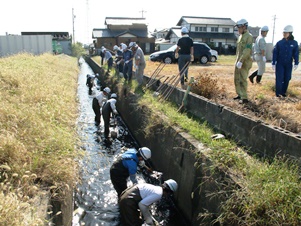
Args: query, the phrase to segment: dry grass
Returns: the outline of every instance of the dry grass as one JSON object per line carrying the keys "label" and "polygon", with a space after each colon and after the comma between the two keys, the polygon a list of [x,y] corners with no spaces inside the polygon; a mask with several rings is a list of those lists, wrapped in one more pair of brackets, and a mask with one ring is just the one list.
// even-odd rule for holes
{"label": "dry grass", "polygon": [[[0,59],[0,100],[1,104],[0,113],[0,197],[0,225],[40,225],[43,220],[35,218],[36,207],[32,206],[32,200],[41,192],[51,186],[53,191],[58,191],[59,195],[64,196],[63,192],[72,187],[76,182],[76,165],[74,158],[78,157],[75,125],[77,117],[77,77],[78,73],[77,64],[77,59],[62,55],[58,56],[47,54],[36,56],[27,53]],[[29,217],[26,213],[32,213]]]}
{"label": "dry grass", "polygon": [[[205,65],[196,64],[189,67],[189,77],[193,76],[198,81],[200,86],[204,83],[203,88],[197,88],[205,90],[208,94],[208,87],[211,87],[212,91],[205,97],[209,98],[218,103],[226,106],[238,112],[246,114],[255,119],[264,121],[274,126],[279,126],[292,132],[297,133],[301,133],[301,70],[294,71],[288,90],[288,98],[281,100],[275,97],[274,87],[275,81],[275,76],[270,63],[267,63],[267,69],[263,77],[261,85],[249,83],[248,92],[250,103],[246,105],[240,105],[236,100],[235,102],[232,98],[236,96],[234,84],[234,66],[235,56],[219,56],[218,62],[214,63],[209,63]],[[178,64],[172,64],[170,65],[166,65],[157,77],[164,76],[160,81],[164,80],[165,76],[178,75]],[[159,65],[158,62],[147,61],[147,66],[145,70],[146,75],[151,76]],[[251,72],[258,68],[255,62],[250,71]]]}

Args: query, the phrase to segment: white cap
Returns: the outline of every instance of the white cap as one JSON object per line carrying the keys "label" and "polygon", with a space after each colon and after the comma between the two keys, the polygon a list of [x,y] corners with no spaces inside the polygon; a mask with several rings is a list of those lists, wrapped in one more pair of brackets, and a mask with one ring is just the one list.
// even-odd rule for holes
{"label": "white cap", "polygon": [[126,50],[127,49],[127,45],[123,43],[121,43],[121,46],[122,50]]}
{"label": "white cap", "polygon": [[136,42],[130,42],[129,44],[129,48],[136,47],[137,46]]}
{"label": "white cap", "polygon": [[146,147],[143,147],[138,150],[138,151],[145,161],[146,160],[151,158],[151,150],[150,149]]}
{"label": "white cap", "polygon": [[181,33],[185,33],[185,34],[189,33],[188,29],[186,27],[182,27],[181,29]]}
{"label": "white cap", "polygon": [[115,51],[119,49],[120,48],[116,45],[114,45],[113,50],[115,50]]}
{"label": "white cap", "polygon": [[117,99],[117,94],[116,93],[112,93],[110,97],[110,98],[114,98]]}
{"label": "white cap", "polygon": [[109,94],[111,91],[109,87],[106,87],[102,90]]}
{"label": "white cap", "polygon": [[238,27],[240,27],[246,25],[244,26],[248,26],[248,21],[246,19],[242,19],[238,21],[237,22],[235,26]]}
{"label": "white cap", "polygon": [[263,32],[268,31],[269,31],[269,30],[268,26],[263,26],[261,29],[261,31],[265,31]]}
{"label": "white cap", "polygon": [[168,186],[168,187],[171,191],[176,192],[176,191],[178,187],[178,185],[176,181],[172,179],[169,179],[163,182]]}
{"label": "white cap", "polygon": [[286,27],[285,25],[283,32],[293,32],[293,26],[291,25],[287,25]]}
{"label": "white cap", "polygon": [[103,48],[102,50],[103,54],[106,50],[106,48]]}

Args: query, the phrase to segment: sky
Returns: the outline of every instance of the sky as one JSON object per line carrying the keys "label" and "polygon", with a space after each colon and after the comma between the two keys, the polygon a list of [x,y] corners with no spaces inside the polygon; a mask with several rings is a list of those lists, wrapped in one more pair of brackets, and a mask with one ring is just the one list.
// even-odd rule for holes
{"label": "sky", "polygon": [[184,5],[181,2],[161,0],[152,0],[148,1],[138,0],[124,1],[126,0],[114,0],[110,1],[106,0],[14,0],[4,1],[1,2],[0,24],[0,36],[8,34],[12,34],[21,35],[21,32],[56,31],[74,33],[75,41],[87,44],[92,42],[92,30],[95,28],[105,28],[105,17],[145,17],[148,23],[149,31],[173,27],[178,23],[182,16],[230,18],[235,22],[243,18],[247,20],[250,26],[257,27],[268,26],[270,30],[266,38],[266,42],[274,44],[282,38],[282,34],[283,28],[287,25],[291,25],[295,28],[293,34],[298,43],[301,43],[301,25],[299,17],[300,11],[297,0],[293,0],[279,4],[275,1],[267,0],[240,1],[234,0],[216,0],[212,1],[188,0],[183,1]]}

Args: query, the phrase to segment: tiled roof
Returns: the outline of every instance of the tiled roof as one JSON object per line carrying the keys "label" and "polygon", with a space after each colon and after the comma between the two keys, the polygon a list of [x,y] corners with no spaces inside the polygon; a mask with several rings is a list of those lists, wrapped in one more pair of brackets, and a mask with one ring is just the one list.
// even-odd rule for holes
{"label": "tiled roof", "polygon": [[121,17],[106,17],[105,20],[105,25],[130,25],[139,24],[143,24],[147,25],[146,19],[144,18],[137,18]]}
{"label": "tiled roof", "polygon": [[190,24],[198,24],[215,25],[221,25],[234,26],[235,24],[235,22],[230,18],[224,18],[206,17],[198,17],[182,16],[177,25],[180,26],[183,20]]}
{"label": "tiled roof", "polygon": [[124,34],[129,33],[137,37],[154,37],[150,35],[147,30],[136,30],[132,29],[130,30],[118,30],[100,29],[93,29],[92,38],[103,38],[110,37],[108,38],[116,37],[120,36]]}

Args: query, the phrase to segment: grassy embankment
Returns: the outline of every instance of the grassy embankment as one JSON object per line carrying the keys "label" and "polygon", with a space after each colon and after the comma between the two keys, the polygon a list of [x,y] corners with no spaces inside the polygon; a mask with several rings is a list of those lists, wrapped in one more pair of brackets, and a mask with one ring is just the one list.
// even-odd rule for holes
{"label": "grassy embankment", "polygon": [[75,159],[79,157],[79,151],[77,147],[76,125],[77,113],[77,78],[78,74],[77,59],[62,55],[54,56],[50,54],[35,56],[28,54],[21,54],[0,59],[0,100],[1,104],[0,113],[0,215],[0,225],[20,226],[27,225],[45,225],[45,216],[38,214],[39,208],[36,204],[38,197],[51,189],[51,195],[59,199],[64,197],[64,192],[71,191],[77,180],[77,164]]}
{"label": "grassy embankment", "polygon": [[[140,97],[139,104],[147,107],[151,112],[150,127],[157,123],[167,125],[177,125],[190,134],[196,139],[209,148],[205,153],[197,153],[200,158],[205,154],[211,159],[214,164],[210,169],[214,179],[214,174],[218,173],[221,169],[228,174],[236,177],[236,181],[240,187],[222,184],[217,186],[227,189],[221,191],[217,194],[208,194],[212,197],[217,196],[228,197],[226,201],[222,203],[218,218],[214,221],[229,225],[301,225],[301,184],[299,176],[299,167],[296,162],[285,158],[265,159],[260,159],[255,156],[249,156],[244,148],[237,145],[234,141],[226,139],[214,140],[211,137],[214,133],[213,129],[206,123],[190,117],[185,113],[178,112],[178,107],[154,97],[152,92],[148,91],[144,93],[139,93]],[[230,59],[220,60],[218,64],[232,64],[233,55],[228,58]],[[210,213],[201,213],[200,217],[212,219]],[[157,115],[162,114],[167,116],[169,120],[162,121]],[[134,81],[131,89],[134,91],[136,86]],[[147,126],[144,132],[147,137],[148,131]]]}

